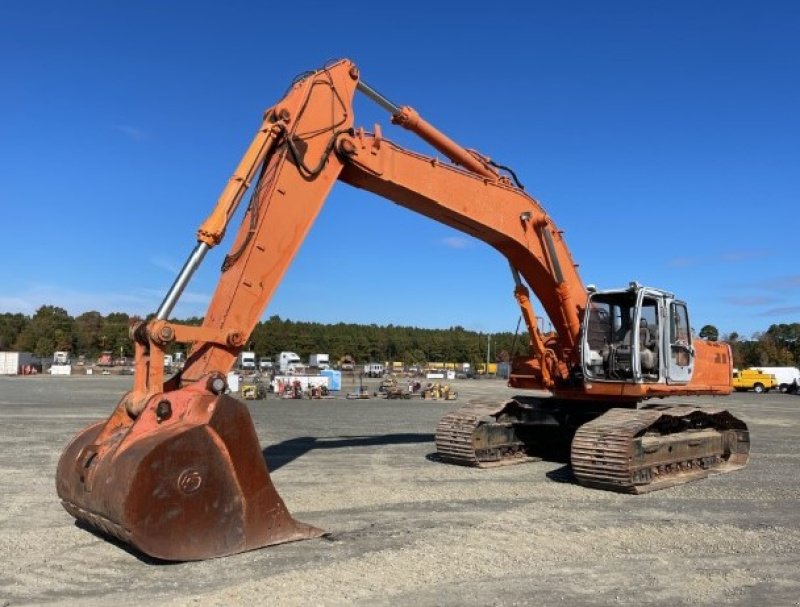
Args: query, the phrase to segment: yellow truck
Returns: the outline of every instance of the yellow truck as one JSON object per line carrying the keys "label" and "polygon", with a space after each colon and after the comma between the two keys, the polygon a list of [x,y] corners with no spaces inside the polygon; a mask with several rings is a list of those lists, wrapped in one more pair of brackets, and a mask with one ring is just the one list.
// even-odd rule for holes
{"label": "yellow truck", "polygon": [[779,385],[777,380],[773,374],[764,373],[756,369],[748,369],[740,371],[734,371],[732,381],[733,388],[737,391],[743,391],[752,390],[758,393],[768,392]]}
{"label": "yellow truck", "polygon": [[[487,374],[487,367],[486,363],[478,363],[476,366],[476,371],[479,375],[483,375]],[[498,371],[498,363],[488,363],[488,374],[492,375],[496,375]]]}

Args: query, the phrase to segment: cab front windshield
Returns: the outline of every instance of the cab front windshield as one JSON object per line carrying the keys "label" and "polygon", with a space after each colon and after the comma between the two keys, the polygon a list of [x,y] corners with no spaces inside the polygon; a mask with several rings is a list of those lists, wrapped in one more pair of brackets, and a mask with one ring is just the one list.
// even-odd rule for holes
{"label": "cab front windshield", "polygon": [[[594,379],[619,380],[635,380],[635,361],[637,361],[641,377],[646,380],[658,380],[658,358],[657,345],[658,323],[658,305],[656,299],[644,297],[638,320],[636,312],[637,292],[594,294],[589,301],[586,329],[584,362],[587,376]],[[638,332],[638,345],[634,342]]]}

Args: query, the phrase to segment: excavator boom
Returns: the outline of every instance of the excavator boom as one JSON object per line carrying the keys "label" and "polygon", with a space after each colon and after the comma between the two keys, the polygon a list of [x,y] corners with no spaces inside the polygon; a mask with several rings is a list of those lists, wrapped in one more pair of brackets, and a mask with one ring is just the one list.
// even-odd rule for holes
{"label": "excavator boom", "polygon": [[[363,189],[484,241],[509,261],[517,299],[531,339],[525,354],[515,361],[510,383],[517,387],[550,390],[561,413],[583,411],[583,421],[594,419],[616,403],[629,406],[651,396],[730,392],[730,363],[728,346],[692,345],[669,318],[677,306],[671,294],[637,286],[618,292],[598,293],[584,286],[561,232],[539,203],[488,157],[455,143],[409,107],[398,106],[363,82],[354,63],[344,59],[294,81],[284,98],[265,112],[263,121],[211,214],[197,231],[197,244],[151,322],[138,322],[130,329],[137,353],[133,390],[123,396],[110,418],[81,431],[63,452],[57,474],[57,490],[66,509],[76,518],[118,538],[155,557],[170,560],[202,559],[319,535],[320,530],[292,519],[272,484],[247,409],[226,393],[225,377],[261,316],[336,181]],[[437,433],[437,445],[445,460],[478,465],[487,460],[525,455],[526,445],[519,432],[543,412],[513,400],[511,405],[445,416]],[[252,193],[201,327],[170,321],[171,311],[208,250],[220,243],[248,189]],[[722,414],[716,427],[698,414],[673,413],[626,425],[646,434],[651,427],[675,428],[686,422],[706,432],[702,458],[692,451],[692,437],[671,438],[693,462],[735,461],[742,466],[747,439],[741,423]],[[358,90],[390,112],[393,123],[414,132],[450,162],[408,150],[384,138],[377,124],[373,132],[354,127],[353,99]],[[192,344],[183,371],[169,378],[164,375],[163,352],[172,343]],[[556,329],[548,335],[539,333],[528,286]],[[582,465],[588,484],[619,490],[588,463]],[[654,343],[630,329],[649,319],[654,323]],[[619,474],[637,474],[624,488],[652,474],[646,463]],[[496,417],[497,425],[481,426],[487,415]],[[479,446],[479,438],[501,442]]]}

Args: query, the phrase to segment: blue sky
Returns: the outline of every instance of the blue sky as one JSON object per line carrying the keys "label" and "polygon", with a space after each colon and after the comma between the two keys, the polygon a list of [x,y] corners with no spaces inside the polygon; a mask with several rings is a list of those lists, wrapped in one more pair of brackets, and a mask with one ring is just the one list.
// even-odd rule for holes
{"label": "blue sky", "polygon": [[[93,309],[144,314],[154,310],[194,243],[195,229],[208,213],[258,125],[262,111],[279,99],[294,75],[342,56],[355,60],[365,80],[397,103],[410,105],[455,140],[512,167],[563,230],[586,283],[613,289],[634,280],[673,291],[689,303],[695,329],[707,324],[748,336],[778,322],[800,322],[800,269],[797,264],[800,185],[800,4],[792,2],[502,2],[471,8],[469,3],[303,2],[31,2],[0,7],[0,201],[4,261],[0,266],[0,311],[32,313],[41,304],[61,305],[74,315]],[[266,312],[294,319],[444,327],[459,325],[481,331],[514,330],[518,317],[507,262],[488,246],[370,194],[338,184]],[[176,311],[177,315],[203,314],[230,239],[212,252]],[[429,154],[427,147],[390,125],[386,114],[362,98],[356,102],[356,122],[367,127],[380,120],[386,137]]]}

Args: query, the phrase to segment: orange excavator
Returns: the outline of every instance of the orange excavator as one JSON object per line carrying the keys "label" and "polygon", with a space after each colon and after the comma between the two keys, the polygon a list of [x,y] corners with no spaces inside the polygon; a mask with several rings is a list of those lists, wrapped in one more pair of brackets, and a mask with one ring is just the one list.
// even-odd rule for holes
{"label": "orange excavator", "polygon": [[[265,112],[263,122],[209,217],[197,231],[197,243],[152,321],[132,324],[131,336],[135,346],[135,376],[132,390],[124,395],[110,417],[81,431],[67,446],[57,466],[57,491],[66,510],[81,522],[123,541],[148,555],[165,560],[198,560],[321,535],[322,530],[293,520],[272,482],[246,405],[226,394],[226,378],[337,179],[375,194],[487,242],[509,261],[517,298],[530,338],[526,353],[513,359],[509,383],[517,389],[546,391],[500,403],[472,403],[443,417],[436,431],[436,447],[443,461],[482,467],[521,462],[536,457],[536,429],[553,428],[571,432],[571,463],[577,481],[586,486],[639,493],[742,467],[748,459],[749,437],[746,425],[725,410],[678,406],[641,406],[648,399],[680,395],[723,395],[731,392],[731,357],[728,345],[697,340],[691,335],[686,305],[669,292],[632,283],[620,290],[602,291],[584,285],[560,231],[536,200],[526,193],[512,171],[446,137],[411,108],[397,106],[361,80],[358,68],[347,59],[299,76],[279,102]],[[252,195],[201,327],[170,321],[172,309],[207,251],[220,243],[237,208],[252,184]],[[354,126],[353,99],[358,90],[390,113],[392,122],[415,133],[448,160],[409,151],[384,138],[377,124],[372,133]],[[177,342],[192,347],[182,370],[168,378],[164,373],[164,351]],[[533,290],[555,331],[540,333],[526,283]]]}

